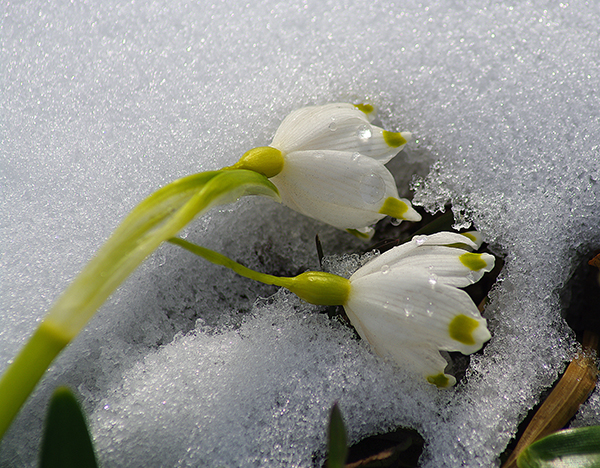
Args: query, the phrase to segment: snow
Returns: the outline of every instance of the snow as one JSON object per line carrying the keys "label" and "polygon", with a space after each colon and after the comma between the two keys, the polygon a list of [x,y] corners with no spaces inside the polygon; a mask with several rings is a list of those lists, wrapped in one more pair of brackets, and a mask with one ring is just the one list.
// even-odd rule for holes
{"label": "snow", "polygon": [[[331,102],[370,102],[378,106],[380,123],[387,130],[412,132],[416,139],[390,164],[401,194],[410,197],[422,213],[452,203],[458,226],[474,225],[506,263],[485,313],[493,337],[481,354],[473,356],[465,379],[453,390],[441,392],[374,356],[350,329],[287,293],[240,278],[172,246],[163,246],[112,296],[85,330],[58,359],[1,444],[1,466],[34,466],[46,402],[55,385],[67,384],[76,390],[88,415],[100,460],[107,466],[313,466],[324,454],[327,412],[338,400],[353,441],[403,425],[416,428],[427,441],[421,462],[424,467],[493,466],[540,393],[553,382],[575,350],[574,335],[564,322],[563,290],[581,260],[600,245],[598,199],[600,192],[599,5],[582,1],[442,2],[331,1],[260,2],[186,1],[65,0],[12,2],[1,7],[0,128],[0,265],[0,370],[6,367],[53,302],[122,219],[144,197],[177,177],[232,164],[249,148],[268,144],[281,120],[296,107]],[[247,199],[210,213],[187,228],[184,236],[260,271],[288,276],[318,265],[313,238],[318,232],[326,254],[356,253],[363,243],[265,199]],[[597,395],[583,411],[585,424],[600,424]]]}

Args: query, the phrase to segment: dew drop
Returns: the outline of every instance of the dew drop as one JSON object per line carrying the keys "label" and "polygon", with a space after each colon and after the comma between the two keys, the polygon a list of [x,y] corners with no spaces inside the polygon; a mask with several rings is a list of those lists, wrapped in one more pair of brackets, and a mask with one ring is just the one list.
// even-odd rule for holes
{"label": "dew drop", "polygon": [[364,202],[370,204],[374,204],[380,201],[384,196],[386,189],[385,183],[382,177],[377,174],[364,175],[360,182],[359,187],[361,196]]}
{"label": "dew drop", "polygon": [[324,157],[325,156],[321,153],[317,152],[314,153],[314,158],[318,160],[322,160]]}
{"label": "dew drop", "polygon": [[389,273],[390,269],[391,268],[387,265],[383,265],[380,270],[382,274],[386,275],[387,274]]}
{"label": "dew drop", "polygon": [[359,126],[357,134],[358,138],[364,142],[368,141],[371,137],[372,135],[371,126],[367,124]]}
{"label": "dew drop", "polygon": [[430,286],[434,287],[437,283],[437,277],[435,274],[431,274],[428,279]]}
{"label": "dew drop", "polygon": [[414,308],[413,304],[410,303],[410,297],[406,297],[405,305],[404,306],[404,310],[405,316],[409,318],[414,316]]}
{"label": "dew drop", "polygon": [[356,152],[352,154],[351,158],[352,162],[356,162],[361,158],[361,154],[358,152]]}
{"label": "dew drop", "polygon": [[328,126],[329,130],[333,132],[337,130],[337,124],[335,122],[331,122]]}
{"label": "dew drop", "polygon": [[394,226],[399,226],[401,224],[402,220],[396,218],[392,218],[391,220],[391,224]]}
{"label": "dew drop", "polygon": [[418,246],[420,246],[424,244],[426,240],[426,236],[415,236],[413,239],[414,243]]}

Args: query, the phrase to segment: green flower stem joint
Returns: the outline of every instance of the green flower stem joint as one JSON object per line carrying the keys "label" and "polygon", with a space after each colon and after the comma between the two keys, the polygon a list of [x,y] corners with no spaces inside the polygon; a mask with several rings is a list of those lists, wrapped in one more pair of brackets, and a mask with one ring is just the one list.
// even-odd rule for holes
{"label": "green flower stem joint", "polygon": [[330,273],[310,271],[292,278],[281,278],[251,270],[218,253],[175,237],[169,241],[213,263],[224,266],[247,278],[286,288],[308,302],[319,305],[338,305],[343,306],[351,323],[362,338],[368,342],[376,353],[394,362],[399,366],[422,376],[430,383],[440,387],[450,387],[456,382],[454,377],[443,372],[447,363],[438,351],[459,351],[466,355],[478,351],[491,336],[486,322],[467,293],[460,288],[476,282],[494,267],[494,257],[488,254],[470,252],[480,246],[479,237],[469,233],[465,235],[447,232],[442,232],[429,236],[418,236],[412,241],[392,249],[372,260],[358,270],[348,279]]}
{"label": "green flower stem joint", "polygon": [[267,284],[286,288],[307,302],[317,305],[342,305],[346,303],[350,292],[350,281],[337,275],[318,271],[311,271],[303,273],[295,277],[279,277],[254,271],[234,261],[223,255],[179,238],[173,238],[168,241],[179,246],[215,264],[224,266],[244,277]]}

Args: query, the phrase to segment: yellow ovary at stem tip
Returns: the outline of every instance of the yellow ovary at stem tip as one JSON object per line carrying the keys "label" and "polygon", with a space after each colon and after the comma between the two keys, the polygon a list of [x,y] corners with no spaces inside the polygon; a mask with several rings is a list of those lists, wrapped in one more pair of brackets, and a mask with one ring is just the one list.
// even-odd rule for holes
{"label": "yellow ovary at stem tip", "polygon": [[251,170],[259,173],[268,178],[274,177],[282,171],[285,162],[283,154],[280,150],[269,146],[262,147],[256,147],[246,152],[237,163],[230,167],[229,169],[242,169]]}

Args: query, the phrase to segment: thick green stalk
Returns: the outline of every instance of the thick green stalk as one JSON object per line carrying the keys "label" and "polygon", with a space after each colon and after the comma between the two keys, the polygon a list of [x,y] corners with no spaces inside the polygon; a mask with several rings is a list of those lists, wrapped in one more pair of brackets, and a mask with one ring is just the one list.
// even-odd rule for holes
{"label": "thick green stalk", "polygon": [[55,303],[37,330],[0,379],[0,438],[2,437],[23,404],[49,365],[60,352],[82,329],[102,304],[139,264],[163,242],[175,235],[195,217],[216,205],[230,203],[245,195],[261,195],[279,199],[277,189],[265,176],[249,170],[228,170],[201,173],[177,180],[157,191],[140,203],[125,219],[109,239]]}

